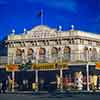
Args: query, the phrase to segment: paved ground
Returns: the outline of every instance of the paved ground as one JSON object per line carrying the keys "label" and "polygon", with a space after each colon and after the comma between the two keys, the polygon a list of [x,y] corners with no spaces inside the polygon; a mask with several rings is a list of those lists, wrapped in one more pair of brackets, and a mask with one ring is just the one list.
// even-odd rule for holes
{"label": "paved ground", "polygon": [[25,94],[0,94],[0,100],[100,100],[100,95],[96,94],[90,95],[92,94],[88,95],[87,94],[85,95],[80,94],[76,95],[65,95],[61,94],[57,95],[45,94],[39,95]]}

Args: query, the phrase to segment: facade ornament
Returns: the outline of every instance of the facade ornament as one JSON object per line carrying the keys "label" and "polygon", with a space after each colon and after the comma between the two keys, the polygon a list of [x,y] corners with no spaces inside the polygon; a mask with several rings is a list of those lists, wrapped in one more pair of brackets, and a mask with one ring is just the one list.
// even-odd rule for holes
{"label": "facade ornament", "polygon": [[24,29],[24,33],[28,32],[27,31],[25,27]]}
{"label": "facade ornament", "polygon": [[75,26],[73,25],[71,25],[71,30],[74,30],[75,28]]}
{"label": "facade ornament", "polygon": [[62,26],[60,24],[59,29],[59,31],[62,31]]}
{"label": "facade ornament", "polygon": [[14,36],[15,32],[15,29],[12,29],[12,33]]}

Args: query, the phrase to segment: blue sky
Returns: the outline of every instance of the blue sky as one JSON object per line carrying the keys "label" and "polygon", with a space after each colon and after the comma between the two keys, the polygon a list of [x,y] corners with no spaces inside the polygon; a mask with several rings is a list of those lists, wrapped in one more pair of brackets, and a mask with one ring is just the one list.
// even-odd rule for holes
{"label": "blue sky", "polygon": [[64,30],[68,30],[72,24],[74,24],[76,29],[77,29],[90,32],[100,33],[100,0],[0,0],[0,40],[4,38],[6,36],[15,28],[17,34],[24,31],[23,30],[25,27],[28,31],[29,30],[35,26],[40,24],[40,19],[37,15],[37,14],[40,10],[42,8],[44,12],[44,25],[48,25],[49,27],[56,28],[60,25],[62,25],[63,29]]}

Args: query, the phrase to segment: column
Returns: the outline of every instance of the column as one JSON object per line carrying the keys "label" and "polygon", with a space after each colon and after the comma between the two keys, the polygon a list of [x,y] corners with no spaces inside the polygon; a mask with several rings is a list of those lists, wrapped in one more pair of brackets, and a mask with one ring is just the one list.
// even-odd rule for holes
{"label": "column", "polygon": [[61,79],[60,89],[61,93],[63,90],[63,70],[64,69],[60,68],[60,81]]}
{"label": "column", "polygon": [[38,70],[36,68],[35,73],[35,78],[36,88],[35,92],[38,92]]}
{"label": "column", "polygon": [[45,48],[46,50],[46,60],[49,64],[50,54],[50,50],[49,52],[50,48],[49,47]]}
{"label": "column", "polygon": [[[15,85],[14,87],[15,81],[15,71],[12,71],[12,92],[14,92],[14,89]],[[14,52],[13,54],[13,65],[14,63]],[[15,50],[14,49],[14,51],[15,51]]]}
{"label": "column", "polygon": [[12,71],[12,92],[14,92],[14,89],[15,85],[14,87],[15,81],[15,71]]}
{"label": "column", "polygon": [[87,91],[89,91],[90,90],[89,85],[89,63],[87,63],[86,68],[87,81]]}
{"label": "column", "polygon": [[51,52],[52,48],[53,47],[49,47],[48,53],[49,57],[49,62],[52,62],[52,56],[51,54],[52,50]]}

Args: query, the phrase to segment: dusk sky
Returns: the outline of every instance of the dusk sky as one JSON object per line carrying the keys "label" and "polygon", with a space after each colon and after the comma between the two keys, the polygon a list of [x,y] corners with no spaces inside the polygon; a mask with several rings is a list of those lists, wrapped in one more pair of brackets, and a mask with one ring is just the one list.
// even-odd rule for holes
{"label": "dusk sky", "polygon": [[6,36],[11,33],[12,29],[15,29],[17,34],[18,34],[24,31],[23,30],[25,27],[28,31],[29,30],[35,26],[40,24],[40,19],[38,15],[37,17],[37,13],[41,10],[39,9],[43,9],[44,13],[44,25],[46,25],[52,28],[56,28],[60,25],[62,25],[64,31],[70,29],[70,27],[73,23],[75,25],[75,29],[80,30],[97,33],[100,34],[100,0],[0,0],[0,40],[4,38]]}

